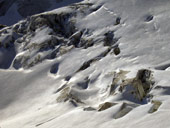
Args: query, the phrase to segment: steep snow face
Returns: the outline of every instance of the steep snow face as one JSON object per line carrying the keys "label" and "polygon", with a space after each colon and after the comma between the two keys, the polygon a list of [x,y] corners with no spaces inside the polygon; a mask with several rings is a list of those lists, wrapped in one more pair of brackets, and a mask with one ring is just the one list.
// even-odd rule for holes
{"label": "steep snow face", "polygon": [[51,10],[61,7],[78,2],[83,1],[81,0],[47,0],[0,0],[0,24],[8,25],[12,25],[16,23],[20,20],[32,15],[40,13]]}
{"label": "steep snow face", "polygon": [[[166,35],[169,33],[168,28],[169,25],[165,23],[167,23],[169,19],[168,16],[169,12],[164,10],[168,10],[170,5],[168,1],[161,2],[145,1],[127,1],[125,0],[120,2],[118,1],[104,1],[99,9],[89,15],[80,21],[80,28],[87,28],[94,29],[93,33],[97,34],[108,31],[115,31],[114,36],[118,39],[118,43],[122,52],[121,53],[121,57],[125,58],[129,57],[129,59],[139,57],[140,63],[147,64],[151,64],[155,65],[167,61],[169,57],[167,55],[169,49],[165,50],[165,46],[168,47],[169,36]],[[121,25],[115,25],[116,20],[117,16],[121,18]],[[160,49],[164,49],[159,52],[157,51]]]}
{"label": "steep snow face", "polygon": [[63,128],[93,128],[97,127],[101,128],[108,127],[125,128],[136,127],[167,128],[170,126],[170,122],[167,120],[170,114],[169,99],[170,92],[169,79],[170,60],[169,53],[170,46],[168,41],[170,32],[169,25],[169,13],[170,4],[168,0],[161,1],[157,0],[85,0],[81,2],[51,11],[31,16],[9,27],[6,27],[0,30],[0,116],[0,127],[5,128],[25,128],[29,127],[52,128],[60,127]]}

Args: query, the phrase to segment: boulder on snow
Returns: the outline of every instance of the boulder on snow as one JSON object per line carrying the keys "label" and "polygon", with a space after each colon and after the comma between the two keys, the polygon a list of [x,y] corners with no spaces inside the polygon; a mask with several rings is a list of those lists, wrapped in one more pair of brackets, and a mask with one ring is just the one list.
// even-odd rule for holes
{"label": "boulder on snow", "polygon": [[117,17],[115,23],[115,25],[119,25],[121,20],[121,17]]}
{"label": "boulder on snow", "polygon": [[123,105],[122,103],[121,107],[118,112],[114,115],[114,119],[117,119],[122,117],[129,113],[132,109],[138,106],[139,105],[133,104],[131,104],[123,102]]}
{"label": "boulder on snow", "polygon": [[118,86],[119,88],[118,90],[124,94],[126,93],[126,95],[133,95],[133,96],[141,101],[146,97],[150,90],[153,84],[154,84],[152,76],[152,71],[151,71],[147,69],[142,69],[138,71],[136,77],[131,79],[126,79],[126,77],[125,75],[129,72],[121,71],[118,73],[113,74],[115,75],[113,79],[112,83],[110,87],[110,94],[114,94],[115,92],[115,90]]}
{"label": "boulder on snow", "polygon": [[82,110],[86,111],[95,111],[96,109],[92,107],[87,107]]}
{"label": "boulder on snow", "polygon": [[116,47],[113,51],[115,55],[119,55],[120,53],[120,48],[118,47]]}
{"label": "boulder on snow", "polygon": [[153,105],[149,111],[149,113],[153,113],[157,111],[162,103],[161,101],[154,100],[151,102]]}
{"label": "boulder on snow", "polygon": [[110,32],[105,33],[104,36],[105,36],[104,39],[104,46],[111,46],[112,44],[113,39],[114,35],[114,33],[109,31]]}
{"label": "boulder on snow", "polygon": [[137,93],[137,97],[141,100],[143,100],[143,99],[147,94],[154,83],[152,80],[152,71],[151,71],[147,69],[143,69],[139,70],[135,78],[134,78],[132,83],[134,87],[135,88]]}
{"label": "boulder on snow", "polygon": [[116,43],[119,39],[115,37],[114,32],[112,31],[108,31],[110,32],[106,32],[104,35],[104,46],[106,46],[115,47]]}
{"label": "boulder on snow", "polygon": [[77,96],[73,95],[71,91],[72,91],[70,87],[66,87],[59,93],[61,94],[57,97],[56,101],[59,102],[73,101],[76,103],[83,103]]}
{"label": "boulder on snow", "polygon": [[116,105],[116,103],[106,102],[104,103],[99,105],[99,107],[98,111],[102,111],[107,109],[115,105]]}

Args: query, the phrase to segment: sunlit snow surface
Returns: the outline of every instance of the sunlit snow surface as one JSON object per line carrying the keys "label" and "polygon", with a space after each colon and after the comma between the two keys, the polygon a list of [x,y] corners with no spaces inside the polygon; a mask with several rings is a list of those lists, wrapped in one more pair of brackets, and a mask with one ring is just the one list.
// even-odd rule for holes
{"label": "sunlit snow surface", "polygon": [[[15,56],[9,57],[10,62],[7,61],[8,56],[3,58],[5,53],[9,54],[10,51],[3,52],[4,48],[1,47],[0,58],[1,64],[6,64],[11,65],[4,68],[3,65],[0,70],[0,128],[63,128],[140,128],[170,128],[170,123],[169,119],[170,113],[170,77],[170,55],[170,46],[169,42],[170,38],[170,4],[169,0],[86,0],[81,3],[93,3],[92,7],[90,7],[82,14],[81,9],[76,9],[78,13],[75,18],[75,22],[77,30],[88,30],[87,38],[97,40],[93,46],[85,48],[79,47],[73,48],[64,54],[53,59],[45,59],[31,67],[15,69],[12,65],[15,62],[11,62],[14,58],[24,54],[30,54],[31,57],[35,57],[37,53],[36,50],[32,52],[23,48],[22,43],[16,46]],[[138,70],[143,68],[150,69],[153,73],[153,77],[155,82],[150,92],[152,99],[146,99],[146,101],[137,101],[123,95],[117,89],[117,94],[113,95],[108,95],[108,87],[112,82],[114,76],[112,72],[118,72],[122,70],[127,71],[126,77],[131,78],[135,77]],[[117,38],[116,44],[120,49],[120,55],[115,55],[111,49],[105,56],[102,54],[108,51],[108,46],[103,46],[102,36],[109,31],[113,31],[115,40]],[[40,29],[36,29],[35,35],[31,36],[30,44],[39,44],[46,42],[51,36],[51,29],[43,25]],[[72,88],[71,92],[83,102],[77,105],[69,101],[63,102],[56,102],[61,92],[60,89],[65,86]],[[117,114],[125,103],[133,103],[137,105],[128,113],[120,118],[116,118]],[[106,101],[117,104],[103,111],[97,111],[98,106]],[[162,103],[156,112],[150,114],[149,112],[153,105],[150,100],[160,101]],[[68,7],[64,7],[48,12],[53,14],[60,12],[69,12],[73,10]],[[83,64],[88,61],[93,60],[85,69],[81,70]],[[97,108],[96,110],[86,111],[83,109],[89,107]],[[117,16],[121,18],[120,24],[115,24]],[[52,51],[38,52],[43,56]],[[3,35],[1,35],[0,40],[4,41]],[[71,40],[71,37],[65,41]],[[93,7],[98,9],[92,9]],[[89,80],[87,85],[87,79]]]}

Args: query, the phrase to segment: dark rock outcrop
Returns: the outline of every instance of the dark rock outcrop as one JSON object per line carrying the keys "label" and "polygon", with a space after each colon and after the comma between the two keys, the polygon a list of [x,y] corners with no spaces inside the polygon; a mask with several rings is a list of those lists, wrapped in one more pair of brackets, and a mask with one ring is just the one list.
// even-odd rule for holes
{"label": "dark rock outcrop", "polygon": [[[136,77],[131,79],[126,79],[125,74],[128,72],[122,71],[121,71],[115,75],[114,79],[113,77],[113,82],[112,82],[110,90],[110,94],[114,94],[114,90],[118,87],[119,87],[119,91],[123,93],[124,94],[128,95],[132,95],[140,101],[143,101],[146,97],[152,87],[154,83],[152,75],[152,71],[151,71],[147,69],[142,69],[138,71]],[[119,81],[122,81],[122,83],[119,83]]]}
{"label": "dark rock outcrop", "polygon": [[0,24],[0,29],[2,29],[8,26]]}

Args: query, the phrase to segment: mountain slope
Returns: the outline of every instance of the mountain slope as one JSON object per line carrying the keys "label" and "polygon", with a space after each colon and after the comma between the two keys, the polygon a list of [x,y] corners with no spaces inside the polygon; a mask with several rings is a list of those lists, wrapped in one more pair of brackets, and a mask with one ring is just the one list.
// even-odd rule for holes
{"label": "mountain slope", "polygon": [[170,46],[169,43],[169,8],[170,4],[168,0],[161,1],[157,0],[84,0],[84,1],[51,11],[31,16],[17,23],[12,26],[3,28],[0,32],[0,104],[0,126],[3,128],[32,128],[36,127],[43,128],[69,128],[73,127],[78,128],[93,128],[97,127],[102,128],[106,127],[111,128],[149,127],[154,128],[168,128],[170,124],[168,118],[170,113],[169,102],[170,89],[169,82],[170,57],[168,55]]}
{"label": "mountain slope", "polygon": [[83,1],[81,0],[70,0],[72,1],[66,0],[0,0],[0,24],[7,25],[12,25],[19,21],[32,15],[40,13],[51,10],[61,7],[78,2]]}

